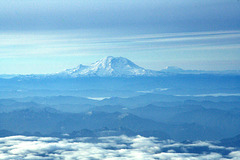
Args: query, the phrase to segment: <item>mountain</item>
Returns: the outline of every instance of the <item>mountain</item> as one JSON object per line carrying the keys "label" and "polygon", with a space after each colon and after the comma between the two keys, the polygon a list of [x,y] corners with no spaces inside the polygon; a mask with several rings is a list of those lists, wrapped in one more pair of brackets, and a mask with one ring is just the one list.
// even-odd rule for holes
{"label": "mountain", "polygon": [[[71,135],[72,132],[77,131],[74,135],[77,136],[82,136],[89,134],[88,136],[97,135],[103,136],[127,134],[136,135],[148,136],[152,136],[157,137],[161,139],[171,139],[180,141],[187,140],[211,140],[222,139],[231,136],[236,133],[230,134],[228,133],[222,134],[220,128],[211,127],[204,125],[196,123],[172,123],[158,122],[135,115],[131,113],[124,113],[116,112],[110,113],[93,111],[80,113],[69,113],[63,112],[50,108],[28,108],[26,109],[13,111],[13,112],[4,113],[0,113],[0,136],[7,136],[16,133],[30,134],[48,135],[54,133],[59,133],[59,135],[67,133]],[[231,131],[231,128],[225,126],[224,130]],[[91,133],[91,131],[99,131],[97,132]],[[219,119],[224,119],[223,117],[219,117]],[[239,123],[236,125],[235,123],[235,128]],[[221,127],[219,124],[216,124]]]}
{"label": "mountain", "polygon": [[121,57],[116,57],[108,56],[108,57],[101,59],[94,63],[89,66],[84,65],[80,65],[75,68],[71,69],[66,69],[65,71],[58,73],[58,75],[69,76],[73,77],[90,76],[108,77],[111,76],[115,77],[126,76],[155,76],[159,74],[159,72],[142,68],[137,65],[131,61],[125,58]]}
{"label": "mountain", "polygon": [[233,147],[237,147],[240,148],[240,134],[232,138],[223,139],[220,141],[220,145],[229,146]]}
{"label": "mountain", "polygon": [[219,132],[219,135],[225,135],[225,137],[231,137],[235,135],[240,133],[240,125],[239,127],[240,122],[240,118],[239,114],[234,112],[221,110],[219,109],[201,109],[197,110],[194,110],[181,113],[177,114],[170,120],[174,123],[181,123],[179,124],[186,123],[192,123],[211,128]]}
{"label": "mountain", "polygon": [[166,68],[159,71],[160,72],[163,74],[163,73],[168,74],[232,74],[239,75],[240,73],[240,71],[238,70],[230,70],[218,71],[214,71],[198,70],[185,70],[181,68],[174,66],[167,66]]}
{"label": "mountain", "polygon": [[166,68],[161,70],[161,72],[175,73],[179,73],[184,72],[184,70],[178,67],[174,66],[170,66],[166,67]]}
{"label": "mountain", "polygon": [[[28,132],[32,133],[39,132],[42,134],[49,134],[55,132],[70,133],[74,131],[79,131],[83,129],[94,130],[98,130],[103,128],[107,128],[111,130],[114,130],[122,128],[127,128],[139,134],[143,132],[146,134],[154,131],[158,131],[159,137],[163,137],[170,138],[166,133],[162,131],[164,124],[160,123],[150,120],[141,118],[132,114],[128,113],[122,113],[116,112],[112,113],[98,112],[72,113],[61,112],[51,108],[44,108],[40,109],[32,108],[27,108],[29,109],[17,110],[12,112],[4,113],[0,113],[0,134],[6,135],[11,134],[11,132],[21,133]],[[9,131],[9,133],[5,132]]]}

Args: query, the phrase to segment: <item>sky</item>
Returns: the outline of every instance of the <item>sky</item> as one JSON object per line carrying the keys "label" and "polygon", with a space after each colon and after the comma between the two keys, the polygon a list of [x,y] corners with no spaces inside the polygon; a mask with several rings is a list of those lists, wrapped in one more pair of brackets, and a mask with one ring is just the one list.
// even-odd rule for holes
{"label": "sky", "polygon": [[138,65],[149,69],[160,70],[168,66],[177,66],[184,69],[213,70],[240,70],[240,0],[181,0],[134,0],[130,1],[124,0],[104,0],[100,1],[96,0],[53,0],[49,1],[45,0],[38,1],[26,0],[5,0],[0,2],[0,74],[36,74],[53,73],[82,64],[88,65],[98,60],[107,56],[125,57],[133,61]]}

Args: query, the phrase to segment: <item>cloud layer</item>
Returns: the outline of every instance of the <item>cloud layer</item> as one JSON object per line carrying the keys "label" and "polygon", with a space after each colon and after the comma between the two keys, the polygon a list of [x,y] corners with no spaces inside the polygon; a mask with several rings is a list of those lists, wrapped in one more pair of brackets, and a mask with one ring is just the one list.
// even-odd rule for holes
{"label": "cloud layer", "polygon": [[121,136],[111,137],[89,138],[66,139],[62,139],[50,137],[37,137],[16,136],[0,138],[0,159],[70,159],[106,159],[110,160],[129,159],[147,160],[162,159],[188,159],[192,160],[199,159],[240,159],[240,151],[230,147],[217,146],[210,143],[201,141],[189,143],[178,143],[170,140],[166,141],[159,141],[153,137],[148,138],[140,136],[133,137]]}

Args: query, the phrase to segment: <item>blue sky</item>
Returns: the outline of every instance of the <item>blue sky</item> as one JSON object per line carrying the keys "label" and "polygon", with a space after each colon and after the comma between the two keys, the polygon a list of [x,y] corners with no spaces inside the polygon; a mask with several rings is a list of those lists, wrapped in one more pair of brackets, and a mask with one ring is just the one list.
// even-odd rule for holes
{"label": "blue sky", "polygon": [[177,66],[186,69],[221,70],[240,70],[240,1],[236,0],[204,0],[200,1],[196,0],[160,0],[135,0],[131,1],[123,0],[104,1],[90,0],[84,0],[80,1],[74,0],[43,1],[20,0],[6,0],[0,2],[0,74],[54,73],[81,64],[90,64],[101,58],[108,56],[120,56],[128,58],[137,64],[146,68],[158,70],[162,69],[167,66]]}

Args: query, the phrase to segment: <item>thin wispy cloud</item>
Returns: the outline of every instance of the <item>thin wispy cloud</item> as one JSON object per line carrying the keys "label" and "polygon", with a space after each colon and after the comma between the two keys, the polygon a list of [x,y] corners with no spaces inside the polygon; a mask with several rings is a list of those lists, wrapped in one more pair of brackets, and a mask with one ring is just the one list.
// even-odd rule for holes
{"label": "thin wispy cloud", "polygon": [[47,34],[16,34],[12,35],[2,34],[0,38],[0,42],[1,46],[10,45],[17,45],[44,44],[53,43],[51,44],[60,43],[84,43],[88,44],[97,43],[110,43],[133,42],[158,42],[163,41],[161,42],[168,41],[183,41],[200,40],[215,39],[238,38],[240,37],[240,31],[218,31],[214,32],[200,32],[178,33],[174,33],[152,34],[147,34],[132,36],[128,36],[120,37],[122,36],[112,37],[81,37],[81,35],[71,33]]}
{"label": "thin wispy cloud", "polygon": [[[4,57],[12,55],[21,56],[21,54],[26,55],[30,55],[43,54],[47,55],[56,54],[63,54],[63,53],[68,55],[75,54],[75,51],[79,51],[79,56],[81,51],[93,51],[97,52],[99,50],[118,49],[135,50],[150,49],[148,50],[165,49],[173,49],[179,47],[182,49],[224,49],[239,48],[239,45],[236,45],[236,41],[240,41],[240,31],[225,31],[219,32],[203,32],[181,33],[176,33],[149,35],[141,35],[133,37],[132,36],[126,37],[98,37],[93,38],[79,37],[73,36],[72,33],[63,35],[51,35],[46,34],[44,35],[26,34],[14,36],[15,35],[5,35],[0,37],[0,45],[1,49],[0,51],[1,55],[0,56]],[[201,44],[204,40],[204,45]],[[231,41],[232,38],[232,42],[227,41],[229,40]],[[217,42],[221,40],[221,43]]]}
{"label": "thin wispy cloud", "polygon": [[193,36],[193,35],[190,37],[184,36],[186,37],[177,37],[161,38],[151,39],[153,40],[137,41],[138,42],[169,42],[186,41],[190,41],[203,40],[220,39],[238,38],[240,38],[240,34],[228,34],[224,35],[226,34],[220,35],[214,35],[210,34],[212,35],[198,36]]}

